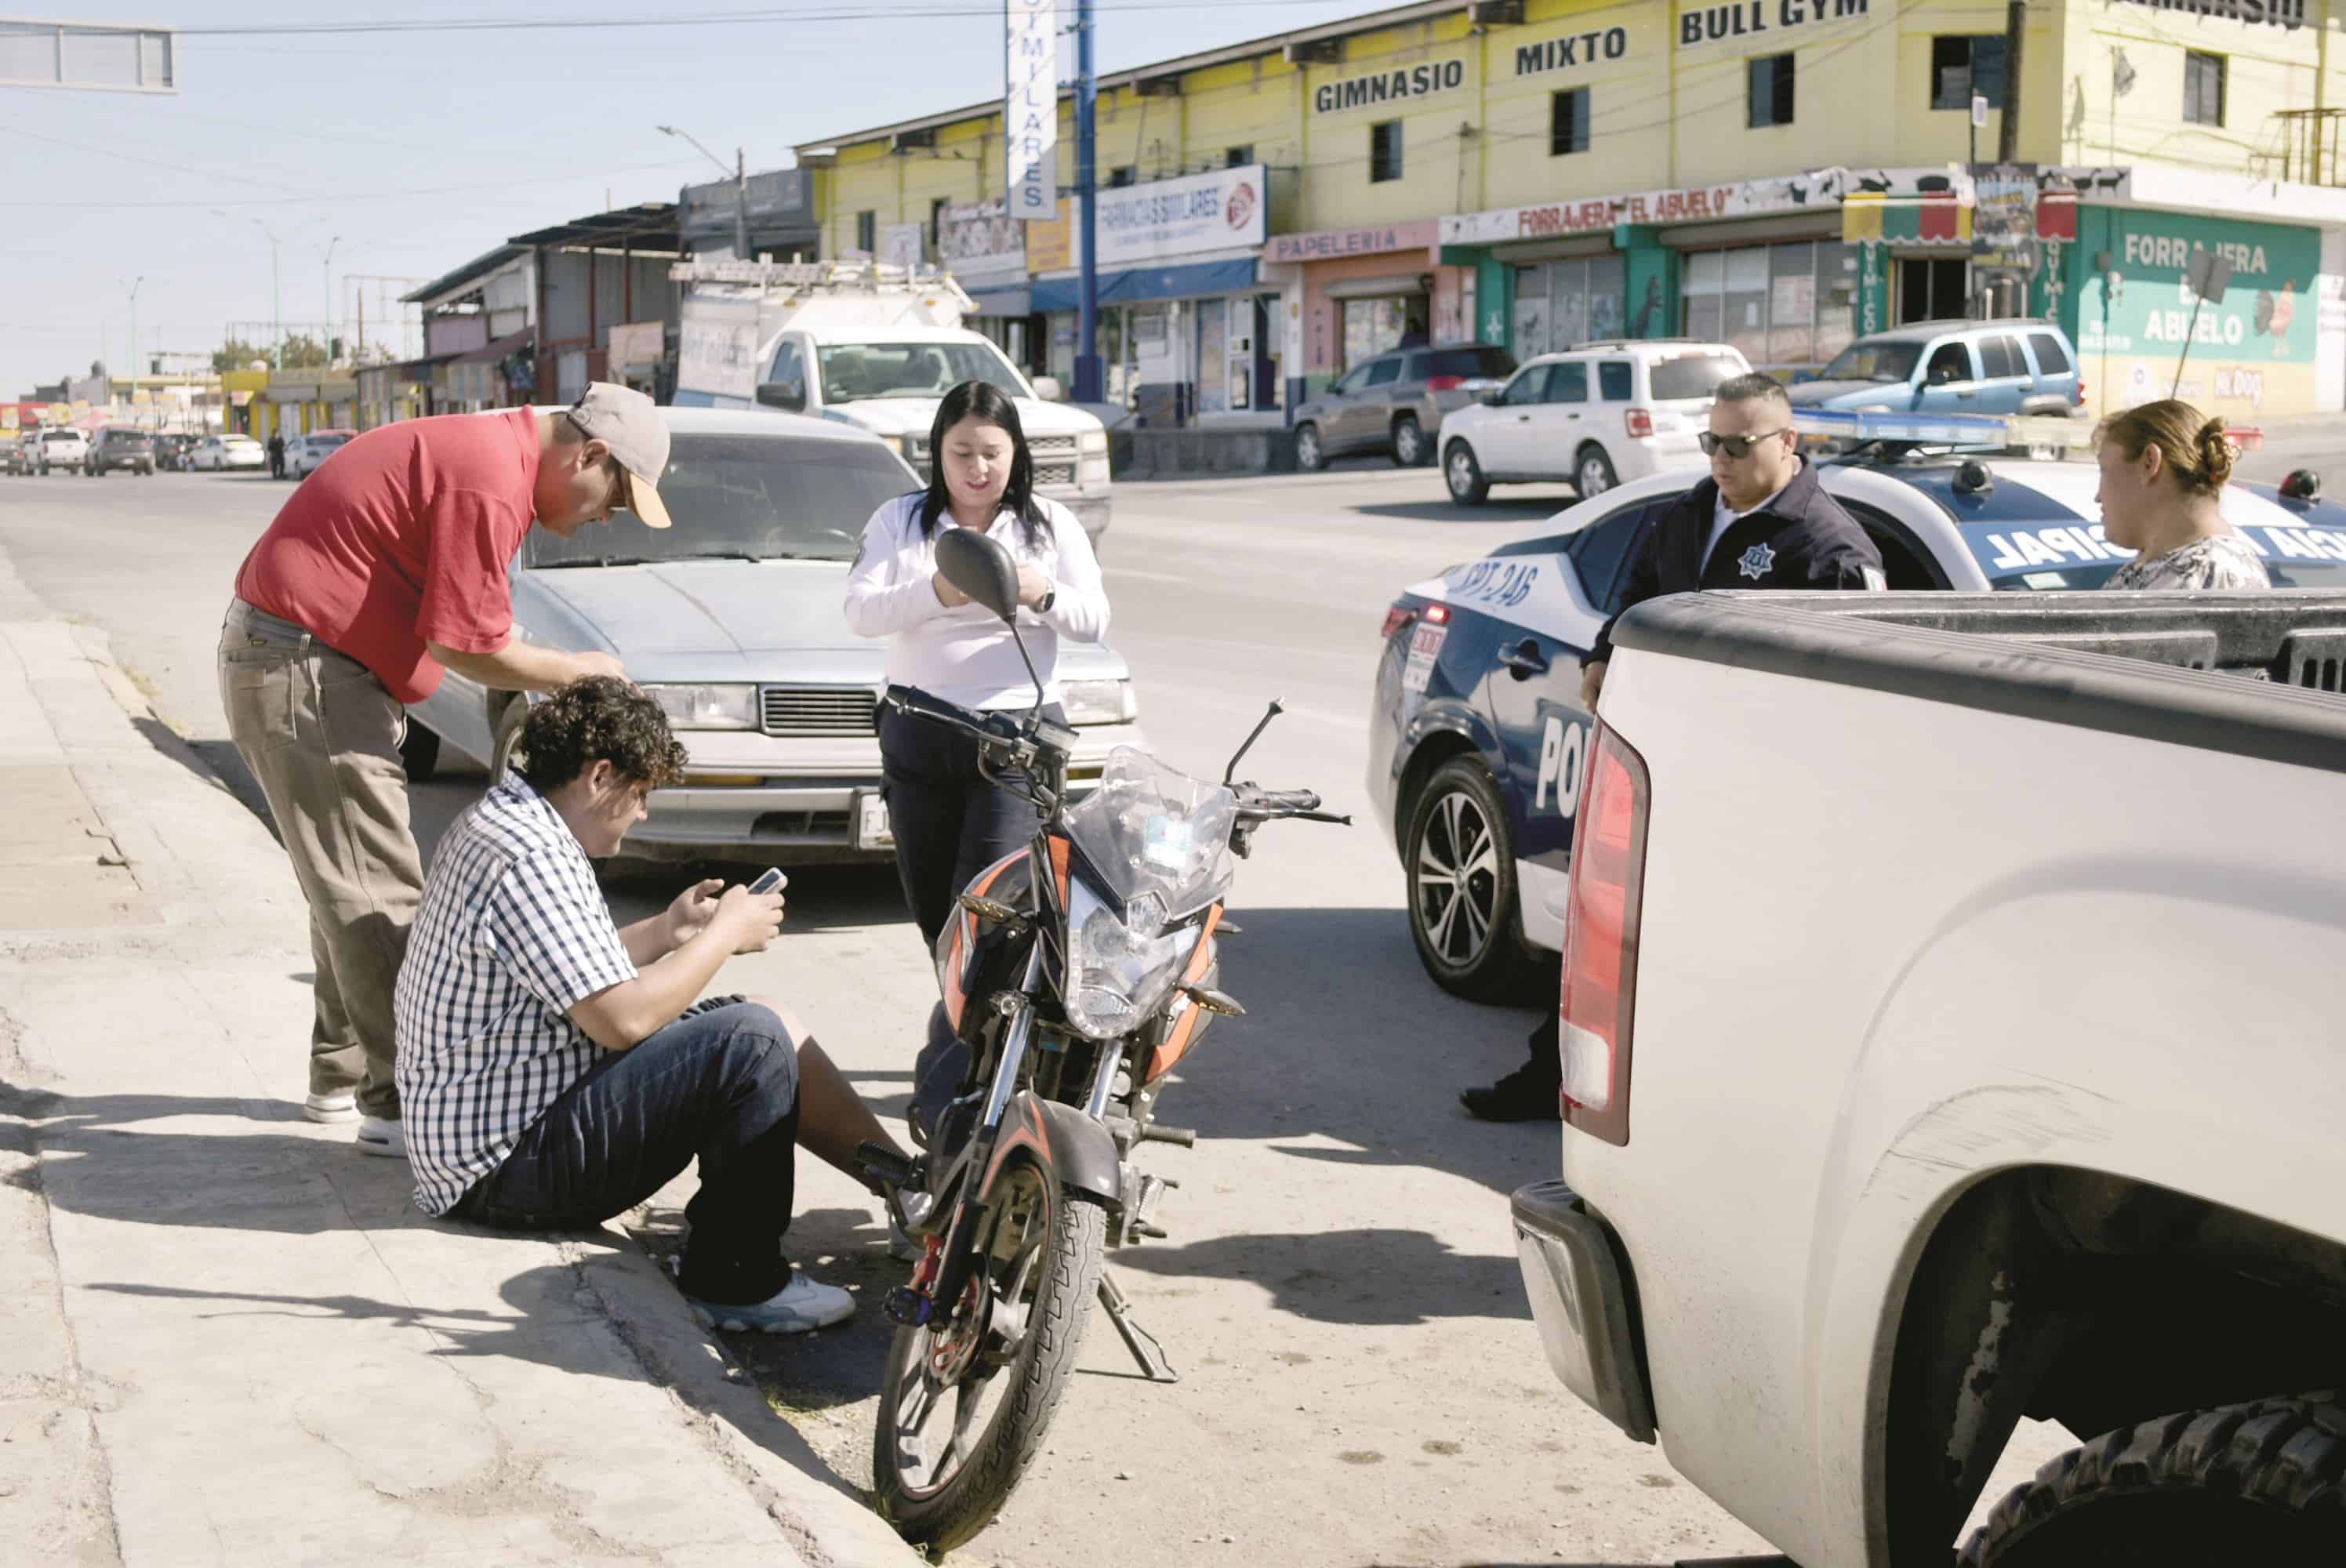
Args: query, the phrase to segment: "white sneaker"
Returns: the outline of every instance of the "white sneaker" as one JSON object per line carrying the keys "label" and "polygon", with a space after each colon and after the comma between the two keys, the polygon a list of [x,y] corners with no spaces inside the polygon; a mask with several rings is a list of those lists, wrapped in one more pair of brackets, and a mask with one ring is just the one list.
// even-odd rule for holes
{"label": "white sneaker", "polygon": [[402,1121],[366,1115],[361,1116],[356,1139],[357,1147],[364,1153],[380,1156],[406,1159],[407,1154]]}
{"label": "white sneaker", "polygon": [[306,1098],[303,1108],[304,1115],[311,1121],[323,1124],[347,1123],[358,1119],[354,1091],[346,1090],[333,1093],[311,1093]]}
{"label": "white sneaker", "polygon": [[795,1268],[785,1288],[763,1302],[746,1306],[714,1304],[686,1297],[698,1320],[707,1327],[727,1330],[782,1334],[804,1332],[837,1324],[852,1316],[855,1305],[852,1296],[842,1288],[814,1281]]}

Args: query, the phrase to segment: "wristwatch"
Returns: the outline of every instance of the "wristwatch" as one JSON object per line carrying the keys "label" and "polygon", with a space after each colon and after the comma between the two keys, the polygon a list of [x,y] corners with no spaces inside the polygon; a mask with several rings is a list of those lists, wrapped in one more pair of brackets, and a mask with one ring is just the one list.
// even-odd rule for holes
{"label": "wristwatch", "polygon": [[1056,584],[1045,593],[1035,607],[1038,615],[1048,615],[1056,600]]}

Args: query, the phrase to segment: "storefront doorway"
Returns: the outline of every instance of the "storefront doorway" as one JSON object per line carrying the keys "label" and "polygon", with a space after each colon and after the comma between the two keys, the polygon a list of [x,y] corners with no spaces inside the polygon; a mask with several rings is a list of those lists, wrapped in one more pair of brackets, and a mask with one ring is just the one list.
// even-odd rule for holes
{"label": "storefront doorway", "polygon": [[1580,342],[1621,337],[1624,324],[1625,260],[1618,254],[1517,266],[1515,278],[1514,351],[1519,360],[1566,350]]}
{"label": "storefront doorway", "polygon": [[1904,258],[1898,260],[1898,324],[1936,320],[1964,319],[1970,315],[1970,263],[1966,258]]}

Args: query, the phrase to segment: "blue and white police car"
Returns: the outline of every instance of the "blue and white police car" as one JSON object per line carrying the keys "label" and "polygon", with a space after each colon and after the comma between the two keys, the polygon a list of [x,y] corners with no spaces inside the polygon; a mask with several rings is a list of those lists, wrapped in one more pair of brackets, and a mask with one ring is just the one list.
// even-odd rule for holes
{"label": "blue and white police car", "polygon": [[[1560,949],[1571,844],[1593,718],[1578,703],[1581,667],[1604,621],[1618,608],[1639,536],[1706,473],[1684,469],[1634,482],[1567,509],[1487,555],[1404,589],[1387,614],[1371,716],[1370,796],[1402,861],[1414,943],[1425,968],[1444,989],[1495,1000],[1519,991],[1528,965]],[[2044,421],[1802,412],[1795,420],[1806,433],[1848,449],[1820,460],[1822,482],[1881,548],[1889,589],[2046,590],[2096,589],[2132,553],[2108,545],[2098,524],[2096,466],[2037,445],[2035,456],[2006,456],[2047,438]],[[2223,514],[2260,554],[2276,587],[2346,588],[2346,508],[2317,500],[2318,480],[2296,474],[2283,488],[2236,483],[2224,493]]]}

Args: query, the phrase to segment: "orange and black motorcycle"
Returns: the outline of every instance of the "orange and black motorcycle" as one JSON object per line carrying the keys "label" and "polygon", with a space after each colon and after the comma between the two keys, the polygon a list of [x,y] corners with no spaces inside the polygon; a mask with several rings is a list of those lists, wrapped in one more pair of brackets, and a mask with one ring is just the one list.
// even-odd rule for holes
{"label": "orange and black motorcycle", "polygon": [[[982,871],[963,894],[935,949],[945,1017],[966,1052],[958,1096],[939,1117],[920,1168],[895,1168],[867,1148],[866,1170],[882,1185],[916,1184],[934,1200],[913,1232],[923,1248],[910,1285],[890,1292],[885,1309],[897,1325],[879,1406],[873,1474],[880,1509],[906,1538],[941,1551],[968,1540],[994,1519],[1036,1451],[1073,1368],[1094,1297],[1151,1380],[1172,1382],[1176,1375],[1103,1268],[1105,1250],[1165,1234],[1153,1217],[1168,1181],[1137,1170],[1133,1155],[1144,1141],[1193,1145],[1196,1132],[1156,1123],[1155,1103],[1170,1070],[1194,1048],[1213,1017],[1244,1011],[1216,988],[1225,896],[1255,829],[1285,817],[1340,823],[1310,790],[1270,791],[1228,780],[1280,708],[1275,701],[1217,785],[1189,778],[1128,747],[1112,752],[1095,792],[1070,805],[1066,783],[1074,734],[1042,718],[1035,714],[974,713],[918,693],[887,699],[901,712],[974,735],[988,773],[1025,779],[1040,818],[1031,846]],[[939,572],[1015,627],[1016,567],[999,544],[958,528],[938,538]]]}

